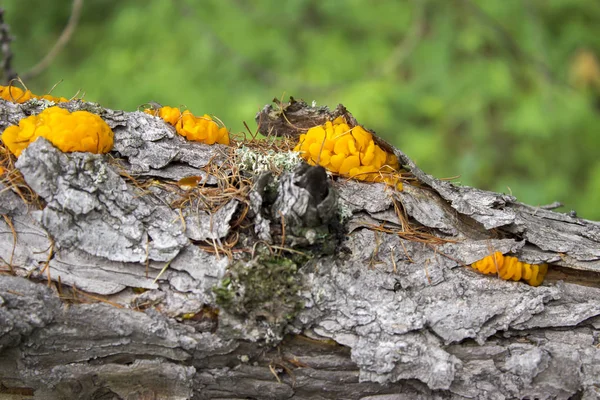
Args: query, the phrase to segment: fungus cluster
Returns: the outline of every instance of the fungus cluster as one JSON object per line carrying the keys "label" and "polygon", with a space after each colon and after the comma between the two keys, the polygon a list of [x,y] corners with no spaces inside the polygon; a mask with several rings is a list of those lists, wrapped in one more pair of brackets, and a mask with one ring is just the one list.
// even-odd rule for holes
{"label": "fungus cluster", "polygon": [[299,142],[293,150],[300,152],[301,156],[311,165],[320,165],[332,172],[347,177],[372,182],[384,182],[402,191],[402,185],[400,181],[399,164],[395,155],[385,151],[374,142],[372,134],[368,132],[360,126],[350,127],[342,117],[338,117],[333,122],[327,121],[324,125],[311,128],[304,134],[300,135]]}
{"label": "fungus cluster", "polygon": [[515,257],[509,256],[504,256],[500,251],[495,253],[480,260],[470,266],[485,274],[497,274],[501,279],[517,281],[522,280],[533,286],[539,286],[543,281],[548,269],[548,264],[529,264],[521,262]]}
{"label": "fungus cluster", "polygon": [[32,99],[43,99],[57,103],[70,101],[63,97],[57,97],[47,94],[48,95],[39,96],[34,94],[29,90],[25,90],[25,91],[18,87],[12,86],[0,86],[0,98],[9,101],[19,103],[23,103],[28,101]]}
{"label": "fungus cluster", "polygon": [[98,115],[85,111],[77,111],[73,112],[54,106],[46,109],[38,115],[34,115],[21,119],[18,126],[11,126],[5,129],[1,137],[5,145],[17,158],[25,148],[39,137],[43,137],[48,140],[56,147],[64,152],[81,152],[104,153],[109,152],[113,146],[113,133],[109,126]]}
{"label": "fungus cluster", "polygon": [[217,143],[226,145],[230,145],[229,132],[225,127],[220,127],[210,116],[206,114],[200,117],[195,117],[188,109],[182,113],[179,108],[165,106],[158,109],[147,109],[143,111],[149,114],[160,117],[166,122],[174,126],[179,134],[192,141],[196,141],[211,145]]}

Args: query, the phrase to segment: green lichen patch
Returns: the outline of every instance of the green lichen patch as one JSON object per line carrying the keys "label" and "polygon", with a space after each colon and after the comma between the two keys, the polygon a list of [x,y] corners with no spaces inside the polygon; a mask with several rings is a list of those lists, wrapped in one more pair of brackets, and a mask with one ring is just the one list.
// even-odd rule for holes
{"label": "green lichen patch", "polygon": [[217,287],[213,288],[217,303],[221,308],[234,315],[248,320],[263,321],[269,324],[280,325],[294,318],[297,312],[303,308],[303,304],[299,292],[301,288],[301,280],[297,270],[297,264],[292,260],[281,257],[271,257],[259,256],[252,260],[235,262],[230,266],[226,276]]}

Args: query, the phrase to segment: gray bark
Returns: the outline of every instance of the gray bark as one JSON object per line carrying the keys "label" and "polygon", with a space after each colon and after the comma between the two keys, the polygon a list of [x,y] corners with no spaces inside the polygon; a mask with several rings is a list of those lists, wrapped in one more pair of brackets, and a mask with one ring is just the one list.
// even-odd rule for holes
{"label": "gray bark", "polygon": [[[219,191],[219,176],[232,172],[233,148],[187,142],[163,121],[140,112],[111,111],[89,103],[72,102],[62,106],[99,113],[116,132],[113,154],[63,153],[41,138],[24,150],[16,165],[28,186],[40,196],[39,206],[25,204],[5,180],[0,185],[0,258],[11,273],[0,274],[0,393],[29,393],[40,399],[365,399],[374,400],[415,399],[600,398],[600,223],[521,204],[512,196],[453,185],[424,174],[405,154],[381,141],[381,145],[394,152],[416,180],[399,193],[383,185],[330,178],[320,168],[302,166],[281,175],[246,176],[255,183],[248,195],[225,200],[216,210],[197,196],[181,203],[182,191],[168,190],[164,184],[139,186],[126,177],[177,180],[190,175],[201,176],[205,187]],[[493,251],[516,254],[524,262],[552,264],[546,282],[539,288],[479,274],[467,266]],[[355,122],[342,106],[332,112],[295,103],[293,126],[307,127],[337,114]],[[45,106],[35,100],[20,106],[0,100],[0,130]],[[297,134],[280,113],[266,107],[261,114],[261,128],[289,135]],[[237,236],[237,245],[227,255],[225,242]],[[434,241],[425,242],[416,232],[426,232]],[[246,223],[235,224],[247,206]]]}

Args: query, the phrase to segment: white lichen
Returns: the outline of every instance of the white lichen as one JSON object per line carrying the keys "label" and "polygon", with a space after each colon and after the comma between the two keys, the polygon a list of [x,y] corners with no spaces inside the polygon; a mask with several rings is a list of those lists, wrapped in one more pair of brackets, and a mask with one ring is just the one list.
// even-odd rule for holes
{"label": "white lichen", "polygon": [[235,150],[235,154],[237,159],[237,163],[241,169],[256,175],[269,171],[277,173],[288,171],[292,171],[302,160],[299,153],[294,151],[278,152],[273,150],[263,151],[257,151],[242,145]]}
{"label": "white lichen", "polygon": [[352,217],[353,213],[350,207],[343,199],[339,199],[338,202],[338,207],[337,212],[339,221],[343,224]]}
{"label": "white lichen", "polygon": [[42,111],[57,104],[53,101],[41,98],[33,98],[29,100],[28,99],[28,103],[34,106],[39,107],[40,111]]}

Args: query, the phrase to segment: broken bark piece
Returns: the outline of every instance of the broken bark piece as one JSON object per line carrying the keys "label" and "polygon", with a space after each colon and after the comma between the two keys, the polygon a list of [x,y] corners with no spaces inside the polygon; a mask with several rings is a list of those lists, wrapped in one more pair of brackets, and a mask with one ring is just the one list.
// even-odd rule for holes
{"label": "broken bark piece", "polygon": [[8,187],[0,182],[0,259],[4,261],[6,265],[0,266],[0,270],[10,270],[13,265],[22,266],[29,271],[50,258],[52,243],[51,239],[45,230],[32,216],[29,211],[29,207]]}
{"label": "broken bark piece", "polygon": [[214,214],[203,210],[195,211],[201,207],[195,206],[189,207],[186,211],[185,220],[186,232],[186,236],[192,240],[201,241],[207,241],[224,238],[228,234],[230,221],[237,209],[239,204],[237,200],[233,199],[218,209]]}
{"label": "broken bark piece", "polygon": [[196,142],[190,141],[175,133],[174,129],[159,119],[141,112],[135,112],[126,114],[126,124],[114,127],[115,141],[114,150],[127,159],[132,168],[131,173],[145,173],[165,168],[169,164],[175,165],[179,162],[198,169],[204,167],[210,163],[222,164],[225,158],[225,154],[228,150],[226,146],[218,145],[211,146]]}
{"label": "broken bark piece", "polygon": [[338,213],[337,192],[333,189],[323,168],[302,163],[292,173],[283,173],[277,180],[269,172],[259,177],[255,186],[250,195],[250,203],[251,217],[256,220],[255,231],[259,238],[268,243],[280,244],[284,242],[293,247],[304,247],[327,244],[334,245],[335,227]]}
{"label": "broken bark piece", "polygon": [[272,100],[275,105],[266,105],[255,117],[259,132],[266,136],[274,135],[279,136],[297,137],[312,127],[323,124],[329,120],[333,120],[339,116],[343,116],[351,126],[357,125],[356,120],[349,114],[344,106],[340,104],[332,112],[327,106],[315,107],[317,106],[310,107],[303,100],[298,101],[291,97],[289,102],[282,102],[277,99]]}
{"label": "broken bark piece", "polygon": [[380,212],[391,208],[393,203],[393,198],[387,189],[386,185],[379,183],[366,183],[350,180],[348,181],[343,181],[343,185],[339,183],[335,186],[339,193],[340,199],[344,201],[346,206],[351,211],[365,210],[370,213]]}
{"label": "broken bark piece", "polygon": [[103,257],[113,261],[142,262],[147,260],[170,261],[187,242],[180,225],[174,222],[179,218],[175,212],[158,201],[146,196],[140,196],[98,155],[87,153],[66,154],[59,151],[43,138],[39,138],[23,152],[16,164],[31,187],[46,200],[47,205],[40,213],[39,218],[42,225],[48,231],[60,249],[80,249],[92,255]]}
{"label": "broken bark piece", "polygon": [[335,217],[337,206],[337,195],[329,182],[324,167],[313,166],[303,163],[290,174],[285,174],[281,177],[277,191],[277,197],[271,208],[271,217],[273,221],[278,221],[278,217],[283,217],[287,226],[294,232],[298,232],[303,228],[313,228],[329,224]]}

